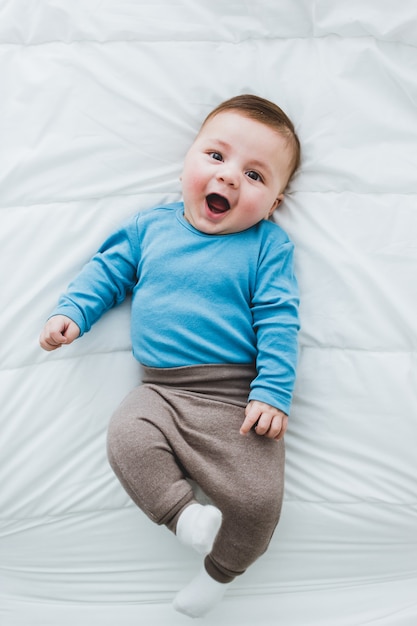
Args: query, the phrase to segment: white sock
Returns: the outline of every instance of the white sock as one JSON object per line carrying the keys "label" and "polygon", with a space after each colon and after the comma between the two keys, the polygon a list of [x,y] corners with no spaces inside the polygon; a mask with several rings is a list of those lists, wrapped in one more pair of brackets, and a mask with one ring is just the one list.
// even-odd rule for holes
{"label": "white sock", "polygon": [[211,505],[202,505],[198,503],[193,503],[183,511],[178,520],[176,530],[176,535],[183,544],[191,547],[201,554],[205,555],[210,553],[215,539],[221,524],[222,516],[219,509]]}
{"label": "white sock", "polygon": [[217,605],[222,599],[226,591],[227,585],[219,582],[210,577],[204,567],[199,573],[188,585],[178,592],[173,602],[174,609],[190,617],[201,617]]}

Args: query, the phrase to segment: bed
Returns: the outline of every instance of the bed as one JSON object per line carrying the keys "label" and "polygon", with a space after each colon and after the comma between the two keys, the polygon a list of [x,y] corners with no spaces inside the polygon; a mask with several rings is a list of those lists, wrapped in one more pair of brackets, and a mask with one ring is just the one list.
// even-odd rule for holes
{"label": "bed", "polygon": [[177,590],[193,576],[199,561],[165,529],[154,526],[129,500],[108,465],[105,446],[106,428],[112,412],[138,380],[139,372],[130,350],[128,301],[105,316],[82,340],[49,355],[38,347],[39,333],[58,296],[111,230],[137,210],[180,199],[181,161],[204,116],[222,100],[240,93],[254,93],[276,101],[293,119],[303,147],[302,163],[275,218],[296,245],[296,267],[301,293],[300,355],[295,396],[286,440],[287,456],[286,491],[281,521],[266,554],[230,587],[224,602],[200,621],[218,626],[360,626],[414,626],[417,622],[417,278],[417,4],[412,0],[298,0],[176,0],[85,0],[76,3],[69,0],[3,0],[0,4],[1,159],[0,170],[1,227],[0,510],[0,622],[2,626],[183,625],[191,619],[172,611],[171,601]]}

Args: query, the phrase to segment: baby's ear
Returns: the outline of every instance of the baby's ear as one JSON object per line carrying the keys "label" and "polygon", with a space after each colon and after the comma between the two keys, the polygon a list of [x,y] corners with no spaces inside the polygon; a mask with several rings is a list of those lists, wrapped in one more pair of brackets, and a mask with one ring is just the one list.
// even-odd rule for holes
{"label": "baby's ear", "polygon": [[282,192],[276,199],[270,210],[268,217],[272,217],[271,216],[277,207],[281,205],[281,204],[284,199],[284,195]]}

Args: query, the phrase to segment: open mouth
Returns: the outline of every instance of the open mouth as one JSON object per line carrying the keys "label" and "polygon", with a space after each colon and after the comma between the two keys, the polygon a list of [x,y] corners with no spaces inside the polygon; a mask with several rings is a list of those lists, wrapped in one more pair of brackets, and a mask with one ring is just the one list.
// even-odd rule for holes
{"label": "open mouth", "polygon": [[230,208],[229,201],[224,197],[218,194],[213,193],[208,195],[206,199],[208,207],[212,213],[219,214],[227,212]]}

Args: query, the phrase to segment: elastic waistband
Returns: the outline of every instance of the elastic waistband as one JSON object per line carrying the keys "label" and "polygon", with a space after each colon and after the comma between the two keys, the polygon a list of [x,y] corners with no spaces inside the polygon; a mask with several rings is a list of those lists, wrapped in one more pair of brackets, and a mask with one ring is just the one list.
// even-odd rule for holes
{"label": "elastic waistband", "polygon": [[142,384],[154,384],[179,390],[198,394],[225,401],[243,403],[247,402],[251,382],[256,376],[256,368],[250,364],[207,364],[168,368],[158,368],[141,366]]}

